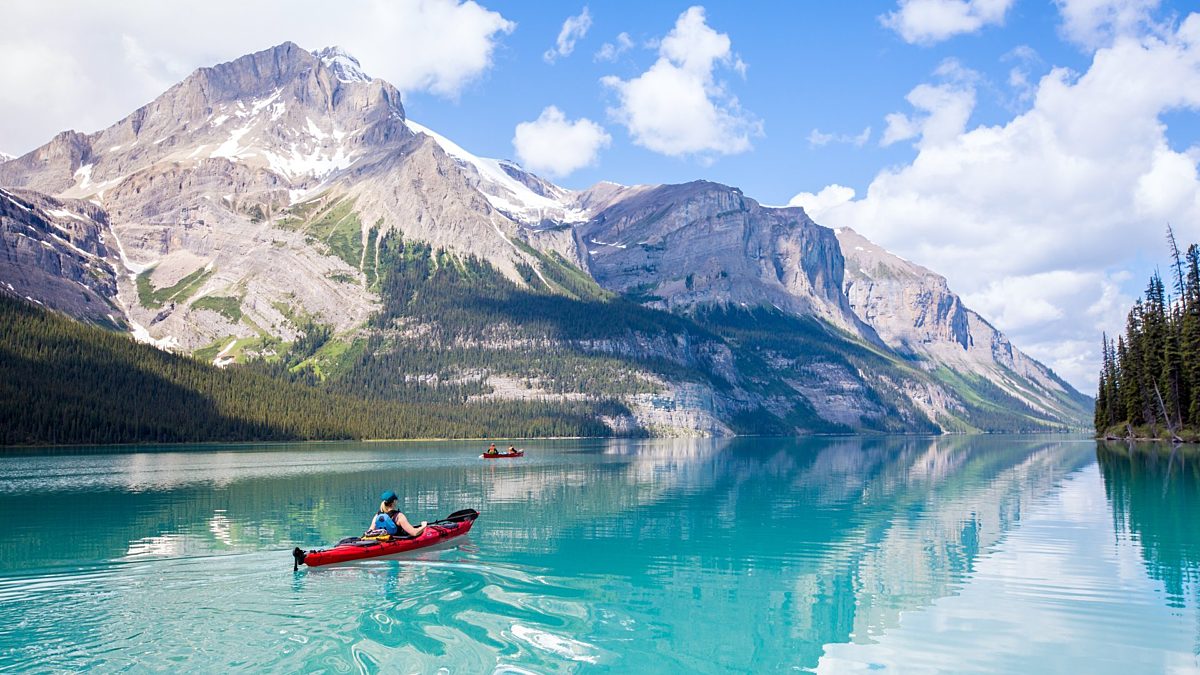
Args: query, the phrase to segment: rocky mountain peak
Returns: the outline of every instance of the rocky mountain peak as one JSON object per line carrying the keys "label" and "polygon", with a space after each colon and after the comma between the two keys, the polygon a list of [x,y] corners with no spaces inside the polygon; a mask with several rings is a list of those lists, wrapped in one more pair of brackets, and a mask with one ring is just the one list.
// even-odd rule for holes
{"label": "rocky mountain peak", "polygon": [[800,208],[765,208],[736,188],[701,180],[683,184],[627,188],[610,184],[598,186],[584,195],[582,200],[604,209],[578,230],[588,250],[590,269],[602,285],[649,300],[652,304],[674,310],[706,305],[773,306],[788,313],[814,315],[867,340],[879,340],[853,313],[842,291],[843,259],[833,231],[815,224]]}
{"label": "rocky mountain peak", "polygon": [[199,69],[154,100],[107,129],[88,135],[66,131],[22,161],[0,166],[0,184],[71,197],[105,199],[104,195],[135,174],[159,167],[202,164],[215,159],[237,162],[274,173],[277,188],[306,190],[372,154],[386,153],[412,134],[405,128],[400,93],[387,82],[353,74],[354,60],[341,49],[323,50],[324,60],[289,41],[218,65]]}
{"label": "rocky mountain peak", "polygon": [[21,157],[0,162],[0,185],[15,187],[33,187],[39,191],[52,194],[64,190],[80,181],[90,179],[89,163],[94,153],[90,136],[71,130],[57,133],[48,143]]}
{"label": "rocky mountain peak", "polygon": [[366,74],[362,69],[358,59],[353,56],[340,46],[331,46],[314,52],[314,56],[320,59],[335,75],[341,82],[370,82],[373,78]]}
{"label": "rocky mountain peak", "polygon": [[1036,411],[1065,416],[1071,415],[1063,403],[1081,396],[1042,364],[1015,348],[1003,334],[978,314],[965,306],[960,297],[951,290],[945,277],[883,249],[850,228],[841,228],[836,231],[846,261],[845,292],[855,313],[876,331],[885,344],[900,354],[932,368],[943,366],[982,378]]}
{"label": "rocky mountain peak", "polygon": [[510,162],[475,155],[432,129],[409,120],[405,123],[415,133],[428,135],[444,153],[453,159],[467,176],[472,187],[485,196],[492,207],[514,221],[527,225],[538,226],[582,221],[587,218],[582,211],[571,204],[572,194],[540,178],[527,173]]}
{"label": "rocky mountain peak", "polygon": [[200,68],[166,94],[176,89],[193,91],[200,95],[206,103],[213,104],[229,101],[250,99],[268,95],[283,85],[311,71],[321,62],[316,56],[291,42],[285,42],[280,45],[213,66]]}
{"label": "rocky mountain peak", "polygon": [[956,345],[964,352],[973,346],[966,309],[958,296],[951,291],[944,277],[889,252],[849,228],[839,228],[836,233],[846,260],[845,291],[854,310],[863,320],[874,327],[884,341],[901,353],[913,355],[926,353],[933,345]]}
{"label": "rocky mountain peak", "polygon": [[375,81],[363,73],[356,59],[337,46],[311,53],[291,42],[286,43],[218,65],[199,69],[150,105],[154,112],[166,112],[172,118],[197,121],[226,109],[235,116],[249,106],[255,113],[272,106],[296,104],[315,114],[334,114],[345,111],[372,109],[381,117],[404,115],[399,92],[383,80]]}

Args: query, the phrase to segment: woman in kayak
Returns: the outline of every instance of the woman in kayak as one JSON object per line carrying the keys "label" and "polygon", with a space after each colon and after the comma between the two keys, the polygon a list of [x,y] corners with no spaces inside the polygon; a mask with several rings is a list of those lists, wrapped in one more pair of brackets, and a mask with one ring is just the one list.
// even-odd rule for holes
{"label": "woman in kayak", "polygon": [[394,535],[402,531],[406,534],[414,537],[419,536],[427,526],[427,521],[422,521],[420,525],[415,527],[409,522],[405,515],[396,508],[398,497],[396,493],[391,490],[381,495],[381,504],[378,512],[373,518],[368,532],[379,531]]}

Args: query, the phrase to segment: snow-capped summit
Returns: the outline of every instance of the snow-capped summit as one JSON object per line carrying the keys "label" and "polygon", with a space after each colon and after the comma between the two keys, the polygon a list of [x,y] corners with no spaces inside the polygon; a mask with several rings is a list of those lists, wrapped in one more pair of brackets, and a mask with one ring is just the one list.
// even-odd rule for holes
{"label": "snow-capped summit", "polygon": [[373,78],[365,73],[361,68],[359,61],[340,46],[330,46],[313,53],[334,73],[338,79],[344,82],[370,82]]}

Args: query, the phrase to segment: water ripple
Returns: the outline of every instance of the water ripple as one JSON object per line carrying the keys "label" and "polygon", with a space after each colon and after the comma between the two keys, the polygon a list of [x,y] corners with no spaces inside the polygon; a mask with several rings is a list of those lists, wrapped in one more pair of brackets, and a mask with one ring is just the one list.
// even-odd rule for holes
{"label": "water ripple", "polygon": [[[1093,447],[1060,439],[910,438],[637,443],[580,447],[547,445],[535,460],[493,468],[444,445],[407,455],[358,446],[265,451],[0,459],[0,510],[8,527],[0,533],[0,671],[98,670],[543,673],[610,671],[645,673],[887,669],[920,672],[1148,672],[1195,669],[1199,534],[1188,516],[1200,510],[1193,475],[1177,469],[1168,476],[1124,456],[1097,456]],[[468,538],[396,557],[292,572],[289,548],[330,542],[363,526],[362,495],[400,491],[411,517],[474,505],[485,514]],[[72,486],[87,486],[93,528],[55,538],[58,500]]]}

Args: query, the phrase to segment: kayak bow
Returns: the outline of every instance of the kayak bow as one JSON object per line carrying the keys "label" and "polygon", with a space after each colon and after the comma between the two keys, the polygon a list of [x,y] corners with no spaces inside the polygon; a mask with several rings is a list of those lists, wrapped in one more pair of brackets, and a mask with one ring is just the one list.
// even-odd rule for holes
{"label": "kayak bow", "polygon": [[471,508],[453,513],[445,519],[431,523],[416,537],[409,536],[377,538],[353,537],[341,540],[338,544],[329,548],[304,551],[297,546],[293,551],[295,571],[303,564],[313,567],[356,560],[391,555],[427,547],[468,533],[479,513]]}

